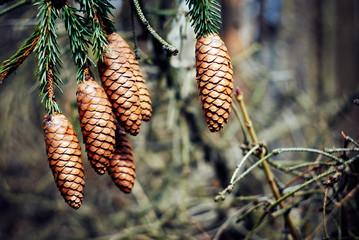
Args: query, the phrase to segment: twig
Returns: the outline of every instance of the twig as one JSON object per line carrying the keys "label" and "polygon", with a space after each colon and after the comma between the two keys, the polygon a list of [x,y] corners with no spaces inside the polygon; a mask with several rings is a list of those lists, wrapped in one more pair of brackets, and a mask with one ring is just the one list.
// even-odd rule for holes
{"label": "twig", "polygon": [[[241,110],[249,133],[251,137],[253,143],[255,144],[259,143],[259,142],[254,129],[250,118],[245,106],[244,99],[242,91],[238,88],[237,88],[235,93],[236,99],[239,105]],[[270,169],[269,165],[266,160],[263,160],[262,163],[263,169],[267,180],[270,186],[275,199],[279,199],[281,196],[281,194],[274,180],[273,175]],[[295,227],[289,216],[289,213],[285,213],[284,217],[286,224],[289,229],[293,239],[297,240],[301,239],[298,231]],[[260,153],[260,159],[264,159],[265,150]],[[283,208],[285,207],[283,202],[280,202],[280,207]]]}
{"label": "twig", "polygon": [[240,124],[242,132],[244,138],[243,142],[246,143],[248,143],[248,138],[247,134],[248,135],[245,129],[245,125],[242,118],[241,117],[238,109],[236,105],[232,105],[232,108]]}
{"label": "twig", "polygon": [[204,239],[208,240],[212,239],[211,238],[207,232],[205,230],[201,224],[189,213],[185,206],[181,204],[180,206],[179,204],[179,209],[182,211],[189,217],[191,221],[196,227],[203,235]]}
{"label": "twig", "polygon": [[324,151],[317,149],[301,147],[293,147],[291,148],[278,148],[273,150],[274,152],[275,150],[278,154],[284,152],[306,152],[319,154],[325,156],[334,160],[338,162],[339,163],[343,164],[344,163],[343,160],[337,157],[336,156]]}
{"label": "twig", "polygon": [[258,140],[254,129],[252,125],[252,122],[247,111],[244,101],[244,97],[242,91],[238,88],[237,88],[235,93],[237,102],[238,102],[240,109],[243,115],[244,120],[249,133],[254,144],[259,142],[258,141]]}
{"label": "twig", "polygon": [[327,232],[326,217],[326,207],[328,191],[329,187],[326,187],[324,196],[323,209],[323,221],[324,231],[325,239],[329,239],[328,233]]}
{"label": "twig", "polygon": [[136,26],[135,22],[134,11],[135,11],[133,2],[131,2],[131,24],[133,37],[134,47],[135,58],[138,60],[141,58],[141,55],[137,45],[137,41]]}
{"label": "twig", "polygon": [[149,32],[153,35],[153,37],[159,41],[163,46],[163,48],[169,56],[176,55],[178,54],[178,50],[173,46],[164,40],[151,26],[148,21],[145,17],[143,13],[139,3],[138,0],[133,0],[133,3],[135,7],[137,13],[140,19]]}
{"label": "twig", "polygon": [[[331,219],[336,212],[348,201],[353,197],[354,197],[355,193],[359,190],[359,185],[358,185],[350,191],[341,201],[335,204],[335,209],[332,210],[330,214],[326,217],[327,219],[327,220]],[[306,240],[310,240],[314,238],[315,236],[320,230],[322,228],[323,222],[321,224],[317,226],[315,230],[308,236],[307,235]]]}
{"label": "twig", "polygon": [[316,181],[320,179],[336,172],[338,170],[329,170],[309,180],[302,184],[292,191],[287,193],[279,198],[274,203],[269,206],[267,211],[263,213],[256,223],[252,229],[252,230],[246,237],[246,239],[250,239],[256,229],[260,224],[264,218],[269,212],[273,211],[275,207],[277,207],[282,202],[289,197],[293,195],[300,190]]}
{"label": "twig", "polygon": [[324,151],[328,153],[343,152],[359,152],[359,148],[358,147],[356,148],[325,148]]}
{"label": "twig", "polygon": [[304,175],[308,173],[313,171],[315,168],[312,167],[303,172],[299,175],[291,180],[287,183],[286,182],[285,187],[288,187],[289,186],[294,182],[298,180],[303,177],[304,177]]}
{"label": "twig", "polygon": [[282,171],[286,173],[289,173],[295,176],[299,176],[301,173],[301,172],[293,170],[289,170],[289,169],[285,167],[280,165],[274,161],[270,159],[266,160],[268,161],[268,163],[277,169]]}
{"label": "twig", "polygon": [[0,12],[0,16],[1,16],[11,11],[16,9],[17,8],[23,6],[21,5],[30,4],[31,2],[31,0],[23,0],[21,1],[20,1],[12,5],[7,8],[6,8],[1,11]]}
{"label": "twig", "polygon": [[313,162],[307,162],[309,163],[304,163],[300,164],[290,167],[288,167],[288,170],[291,171],[296,170],[294,169],[306,167],[313,166],[314,169],[319,167],[322,166],[335,166],[336,164],[337,163],[329,162],[319,162],[321,163]]}
{"label": "twig", "polygon": [[338,171],[336,170],[329,170],[305,182],[292,191],[287,193],[280,198],[269,207],[269,211],[273,210],[276,206],[280,204],[280,202],[281,202],[294,194],[303,188],[320,179],[336,172]]}
{"label": "twig", "polygon": [[242,220],[252,212],[260,207],[265,204],[269,202],[267,201],[263,201],[259,203],[254,206],[245,212],[245,213],[238,217],[236,221],[237,223],[241,221]]}
{"label": "twig", "polygon": [[232,185],[227,186],[227,188],[226,188],[215,197],[215,201],[223,200],[225,199],[224,195],[230,190],[228,189],[232,189],[234,185],[235,185],[248,174],[252,171],[258,166],[268,159],[269,158],[275,154],[272,152],[261,159],[259,160],[250,167],[245,171],[237,178],[233,181]]}
{"label": "twig", "polygon": [[233,184],[238,173],[241,168],[248,158],[260,147],[258,143],[257,145],[256,145],[251,149],[247,153],[241,160],[237,166],[234,172],[230,181],[230,185],[234,185]]}
{"label": "twig", "polygon": [[343,137],[344,137],[346,141],[350,141],[352,143],[357,147],[359,147],[359,143],[350,137],[348,136],[342,131],[341,133]]}

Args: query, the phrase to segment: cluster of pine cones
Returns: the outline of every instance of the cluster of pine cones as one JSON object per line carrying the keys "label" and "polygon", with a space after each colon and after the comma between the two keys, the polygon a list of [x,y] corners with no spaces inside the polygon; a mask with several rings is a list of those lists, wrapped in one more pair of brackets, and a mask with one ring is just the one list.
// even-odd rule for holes
{"label": "cluster of pine cones", "polygon": [[[101,175],[107,171],[116,185],[125,193],[130,193],[133,187],[135,179],[135,168],[133,152],[127,133],[137,135],[140,130],[142,120],[149,121],[152,114],[151,101],[139,64],[129,46],[117,33],[110,33],[108,37],[108,52],[104,53],[103,61],[98,63],[99,73],[103,88],[87,74],[86,80],[78,85],[77,94],[77,101],[81,128],[87,154],[91,165],[96,172]],[[78,209],[82,204],[85,181],[81,155],[81,148],[75,130],[67,118],[62,114],[45,115],[43,123],[48,161],[58,188],[65,200],[71,207]]]}
{"label": "cluster of pine cones", "polygon": [[[101,175],[107,171],[117,186],[125,193],[130,193],[133,187],[135,179],[135,168],[132,148],[127,133],[135,136],[139,133],[142,121],[149,121],[152,114],[151,100],[139,64],[129,46],[117,33],[110,33],[108,37],[108,52],[104,53],[104,60],[98,63],[98,68],[103,88],[88,75],[86,80],[78,85],[77,96],[80,124],[89,161],[96,172]],[[209,33],[206,37],[198,37],[195,50],[196,56],[197,82],[203,110],[210,132],[219,131],[227,123],[232,102],[233,82],[233,70],[226,46],[218,35]],[[84,182],[84,170],[81,158],[81,148],[73,127],[66,117],[61,114],[45,116],[43,125],[45,134],[46,148],[50,167],[58,187],[65,200],[71,207],[78,209],[81,205],[83,198]]]}

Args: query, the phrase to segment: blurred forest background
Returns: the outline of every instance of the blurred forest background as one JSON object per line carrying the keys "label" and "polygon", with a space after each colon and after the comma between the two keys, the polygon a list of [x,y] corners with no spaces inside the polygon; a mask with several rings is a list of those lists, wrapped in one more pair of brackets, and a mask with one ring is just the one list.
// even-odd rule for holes
{"label": "blurred forest background", "polygon": [[[233,110],[228,124],[220,133],[210,133],[205,122],[196,88],[194,48],[195,37],[186,15],[187,9],[184,1],[147,0],[141,2],[145,13],[156,31],[179,49],[179,55],[168,58],[159,44],[136,19],[138,43],[142,56],[140,63],[146,77],[154,109],[152,121],[143,124],[140,134],[130,139],[135,153],[137,178],[133,192],[127,196],[117,189],[108,175],[99,176],[91,168],[83,148],[86,182],[84,202],[79,210],[75,211],[64,202],[57,189],[47,162],[42,124],[45,112],[39,97],[38,83],[35,76],[36,62],[33,54],[0,87],[0,239],[240,239],[248,233],[256,216],[256,211],[240,222],[236,219],[256,201],[271,198],[271,191],[260,168],[247,175],[223,202],[215,202],[214,197],[227,186],[238,161],[244,156],[242,151],[243,135]],[[355,139],[359,137],[359,107],[352,102],[359,97],[359,0],[223,0],[221,35],[228,48],[234,68],[235,87],[239,87],[244,93],[246,103],[259,139],[266,142],[271,149],[279,147],[342,147],[344,141],[341,131]],[[23,1],[23,5],[7,13],[3,12],[19,0],[0,5],[0,62],[13,55],[35,28],[37,9],[31,0]],[[58,31],[63,63],[61,73],[63,94],[57,92],[57,99],[63,112],[74,125],[82,143],[76,101],[76,72],[70,52],[68,39],[63,23],[58,19]],[[322,239],[324,231],[315,229],[322,221],[323,190],[313,197],[301,200],[292,210],[290,215],[303,237],[310,236],[315,239]],[[328,221],[328,233],[332,236],[359,236],[357,225],[359,218],[359,194],[356,193],[341,214],[346,215],[345,229],[339,227],[335,216]],[[114,20],[118,31],[133,46],[129,1],[114,0]],[[285,239],[283,219],[272,217],[252,239]],[[289,161],[316,160],[315,154],[294,153],[278,156],[277,161]],[[277,178],[284,182],[290,181],[292,177],[275,172]]]}

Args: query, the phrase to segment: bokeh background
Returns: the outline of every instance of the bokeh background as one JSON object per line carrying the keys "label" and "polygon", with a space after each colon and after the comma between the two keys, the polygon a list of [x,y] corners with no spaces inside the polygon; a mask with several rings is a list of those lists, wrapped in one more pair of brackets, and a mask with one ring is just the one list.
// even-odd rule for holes
{"label": "bokeh background", "polygon": [[[147,0],[142,2],[143,9],[151,24],[158,32],[179,49],[179,55],[170,58],[165,55],[160,44],[146,31],[136,18],[137,39],[142,58],[140,63],[146,78],[154,109],[151,121],[143,124],[140,134],[130,138],[134,149],[137,171],[135,187],[130,195],[123,194],[112,182],[108,175],[99,176],[91,168],[83,149],[86,181],[84,202],[79,210],[73,210],[65,203],[57,189],[47,162],[42,124],[45,112],[40,100],[37,80],[35,76],[36,62],[33,54],[0,87],[0,239],[213,239],[240,239],[247,234],[253,224],[256,213],[237,223],[237,217],[261,198],[270,198],[270,190],[262,172],[259,168],[245,178],[223,202],[215,202],[214,197],[227,186],[236,165],[243,155],[241,147],[244,140],[239,122],[232,111],[228,125],[219,133],[210,133],[207,128],[196,89],[194,52],[195,36],[186,15],[187,9],[184,1]],[[239,87],[244,93],[246,103],[259,139],[267,143],[269,148],[297,146],[319,148],[344,146],[341,131],[355,139],[359,137],[359,107],[352,102],[359,97],[359,1],[352,0],[223,0],[221,35],[228,48],[234,68],[235,87]],[[6,9],[20,0],[0,5],[0,62],[13,55],[35,28],[37,9],[31,0],[5,14]],[[61,18],[57,22],[63,65],[61,72],[63,94],[56,92],[57,99],[63,112],[73,124],[82,143],[76,101],[76,70],[70,55],[68,39]],[[323,198],[322,192],[291,211],[292,218],[304,237],[310,235],[322,221],[321,209]],[[114,0],[114,20],[118,31],[133,47],[130,1]],[[269,220],[254,237],[254,239],[285,239],[282,217]],[[358,219],[357,193],[350,202],[353,212],[346,217],[347,232],[359,237],[355,224]],[[286,154],[284,160],[293,161],[316,159],[312,154]],[[338,236],[338,224],[333,220],[327,223],[331,236]],[[292,178],[278,174],[277,178],[285,182]],[[314,238],[321,239],[323,232],[314,233]]]}

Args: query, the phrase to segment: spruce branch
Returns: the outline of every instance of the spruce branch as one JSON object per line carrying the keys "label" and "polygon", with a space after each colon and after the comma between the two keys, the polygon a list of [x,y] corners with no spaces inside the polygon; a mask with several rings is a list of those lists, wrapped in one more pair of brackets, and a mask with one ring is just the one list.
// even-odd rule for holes
{"label": "spruce branch", "polygon": [[79,2],[82,8],[86,15],[84,16],[91,22],[92,33],[91,37],[93,46],[93,52],[96,57],[96,62],[103,60],[103,53],[108,51],[107,45],[108,43],[107,38],[107,34],[116,31],[113,22],[109,18],[110,14],[112,17],[111,9],[115,8],[106,0],[80,0]]}
{"label": "spruce branch", "polygon": [[60,54],[56,31],[56,21],[58,17],[57,12],[50,1],[42,1],[36,4],[39,5],[39,12],[36,18],[40,18],[39,27],[40,32],[38,41],[34,50],[36,52],[37,62],[37,67],[36,74],[40,83],[40,96],[42,96],[42,102],[49,114],[60,111],[59,107],[56,102],[53,93],[53,88],[56,87],[61,91],[60,85],[62,82],[57,74],[62,63],[60,58]]}
{"label": "spruce branch", "polygon": [[34,49],[36,45],[39,38],[40,30],[38,25],[31,35],[20,48],[16,53],[7,60],[4,61],[0,67],[0,85],[4,80],[4,79],[17,69],[18,66],[22,64],[25,60],[31,53]]}
{"label": "spruce branch", "polygon": [[185,0],[189,8],[189,12],[187,13],[190,17],[191,24],[194,28],[197,38],[204,37],[209,34],[218,34],[219,26],[221,23],[221,18],[220,11],[221,13],[220,4],[215,0]]}
{"label": "spruce branch", "polygon": [[146,28],[151,34],[154,38],[158,40],[162,45],[163,50],[170,56],[174,55],[175,57],[178,53],[178,52],[177,48],[173,46],[163,39],[152,27],[149,23],[149,22],[144,15],[138,0],[132,0],[137,13],[141,21]]}
{"label": "spruce branch", "polygon": [[76,66],[78,70],[76,78],[78,83],[86,80],[86,75],[84,70],[88,63],[92,60],[88,57],[87,50],[89,43],[89,39],[90,33],[85,24],[83,17],[76,13],[77,10],[66,4],[61,8],[62,17],[64,21],[66,30],[67,30],[70,42],[72,57]]}

